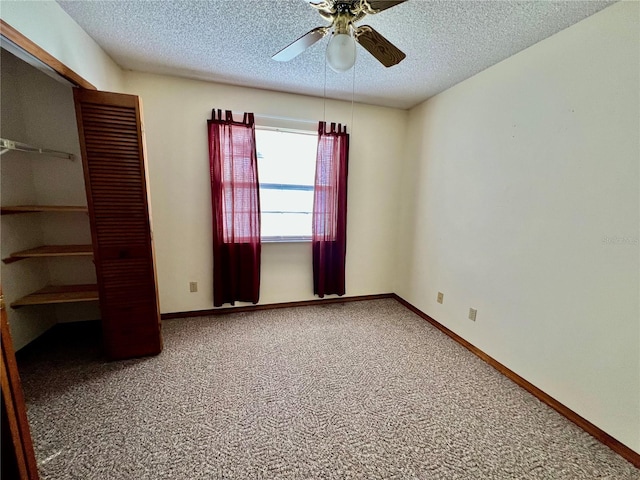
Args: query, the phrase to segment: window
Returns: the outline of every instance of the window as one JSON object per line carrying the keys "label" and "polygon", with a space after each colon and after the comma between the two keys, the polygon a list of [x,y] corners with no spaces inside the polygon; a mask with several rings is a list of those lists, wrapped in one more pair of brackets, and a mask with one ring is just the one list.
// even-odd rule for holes
{"label": "window", "polygon": [[308,133],[260,128],[256,128],[256,143],[260,189],[261,225],[261,237],[263,241],[291,241],[311,239],[314,186],[317,143],[317,135],[314,131]]}

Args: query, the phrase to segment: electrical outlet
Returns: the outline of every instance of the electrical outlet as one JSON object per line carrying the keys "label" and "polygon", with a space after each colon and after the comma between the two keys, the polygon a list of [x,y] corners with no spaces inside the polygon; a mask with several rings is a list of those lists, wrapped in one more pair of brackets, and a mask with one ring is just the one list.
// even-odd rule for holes
{"label": "electrical outlet", "polygon": [[477,310],[472,308],[470,308],[469,311],[469,316],[468,316],[470,320],[475,321],[476,321]]}
{"label": "electrical outlet", "polygon": [[444,294],[442,292],[438,292],[437,297],[437,302],[441,304],[443,304],[443,298]]}
{"label": "electrical outlet", "polygon": [[198,291],[198,287],[197,282],[190,282],[189,285],[191,294]]}

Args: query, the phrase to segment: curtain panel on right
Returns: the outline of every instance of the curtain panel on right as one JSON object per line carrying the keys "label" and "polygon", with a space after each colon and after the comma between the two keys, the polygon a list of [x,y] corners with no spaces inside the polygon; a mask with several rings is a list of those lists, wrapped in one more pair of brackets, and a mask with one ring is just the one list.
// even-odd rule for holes
{"label": "curtain panel on right", "polygon": [[349,140],[346,125],[331,123],[328,129],[326,122],[320,122],[318,130],[318,142],[312,224],[313,271],[314,293],[320,297],[332,294],[345,295],[346,233],[347,201],[347,187]]}

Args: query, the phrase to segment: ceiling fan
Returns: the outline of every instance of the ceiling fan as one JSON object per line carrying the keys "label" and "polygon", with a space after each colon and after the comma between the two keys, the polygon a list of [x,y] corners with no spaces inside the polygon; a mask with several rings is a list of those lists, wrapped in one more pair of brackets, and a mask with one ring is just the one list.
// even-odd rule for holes
{"label": "ceiling fan", "polygon": [[355,42],[359,43],[387,68],[399,63],[405,58],[405,54],[374,29],[367,25],[356,27],[355,23],[361,20],[367,15],[377,14],[408,0],[323,0],[319,2],[309,2],[310,6],[316,9],[323,18],[331,22],[329,26],[317,27],[308,32],[275,54],[272,59],[283,62],[290,61],[331,32],[332,37],[327,48],[327,62],[332,69],[338,72],[343,72],[349,70],[355,62],[356,49]]}

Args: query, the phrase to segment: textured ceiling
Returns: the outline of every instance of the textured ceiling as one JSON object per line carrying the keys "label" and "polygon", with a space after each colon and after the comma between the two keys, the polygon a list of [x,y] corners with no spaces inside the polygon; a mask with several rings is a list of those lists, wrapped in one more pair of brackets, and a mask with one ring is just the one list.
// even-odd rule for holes
{"label": "textured ceiling", "polygon": [[120,1],[57,1],[63,8],[122,68],[323,97],[326,71],[326,97],[351,100],[353,91],[355,101],[379,105],[409,108],[494,64],[591,15],[615,1],[547,1],[411,0],[361,21],[358,25],[371,25],[408,55],[397,67],[385,68],[360,46],[355,70],[338,75],[325,66],[324,57],[328,36],[289,63],[274,62],[270,56],[314,27],[328,24],[303,0]]}

